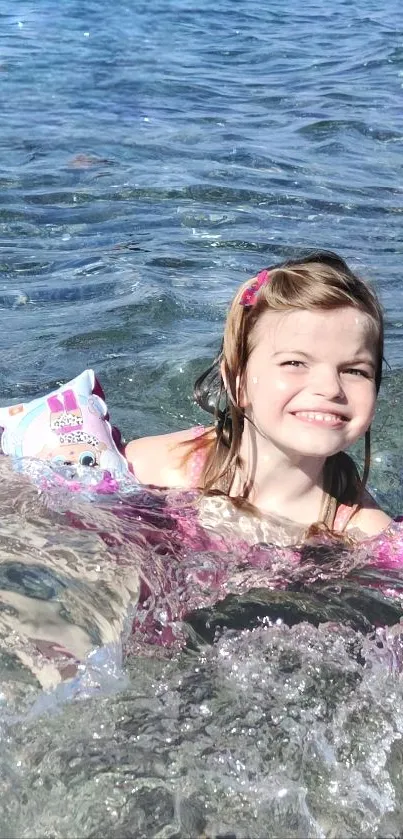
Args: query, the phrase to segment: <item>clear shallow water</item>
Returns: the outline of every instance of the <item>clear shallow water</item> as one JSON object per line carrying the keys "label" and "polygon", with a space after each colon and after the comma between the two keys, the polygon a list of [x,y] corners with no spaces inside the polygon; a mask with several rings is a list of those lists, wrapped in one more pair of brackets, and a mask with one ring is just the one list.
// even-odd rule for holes
{"label": "clear shallow water", "polygon": [[[0,134],[1,318],[0,394],[3,404],[30,399],[93,365],[105,387],[112,416],[127,436],[169,430],[202,419],[191,403],[191,383],[217,348],[226,304],[240,280],[294,248],[318,246],[335,248],[376,283],[386,307],[388,375],[375,425],[373,485],[392,512],[402,512],[400,419],[403,349],[403,307],[401,281],[403,27],[397,0],[350,3],[290,2],[266,8],[260,0],[195,4],[181,0],[142,4],[92,2],[44,3],[3,4],[0,16],[0,51],[2,126]],[[50,511],[5,471],[2,495],[2,564],[17,591],[25,587],[38,602],[63,604],[56,634],[80,627],[79,645],[106,653],[81,672],[76,694],[89,697],[78,702],[58,693],[59,712],[11,723],[5,713],[0,830],[4,836],[92,836],[102,832],[118,836],[260,835],[397,836],[400,832],[402,691],[391,640],[381,649],[357,629],[258,627],[252,634],[239,631],[170,660],[136,651],[121,665],[120,636],[126,637],[136,591],[139,558],[121,520],[94,502],[75,511],[79,521],[92,521],[91,532],[72,525],[61,499]],[[42,695],[30,668],[2,658],[8,706],[21,716],[25,703]],[[122,546],[107,545],[100,534],[103,518]],[[36,572],[29,583],[20,566],[36,558]],[[351,654],[364,644],[366,667]],[[286,660],[296,652],[299,660],[282,668],[280,650]]]}

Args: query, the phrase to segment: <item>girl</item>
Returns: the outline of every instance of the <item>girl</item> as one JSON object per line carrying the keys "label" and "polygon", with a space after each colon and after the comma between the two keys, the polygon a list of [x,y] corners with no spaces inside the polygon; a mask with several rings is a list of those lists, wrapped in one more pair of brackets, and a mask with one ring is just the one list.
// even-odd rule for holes
{"label": "girl", "polygon": [[[383,353],[383,315],[375,293],[333,252],[316,252],[269,267],[240,287],[229,310],[221,352],[212,365],[196,382],[195,394],[198,404],[213,415],[215,425],[131,441],[124,452],[140,482],[166,488],[201,489],[204,499],[215,500],[217,514],[215,526],[221,528],[254,519],[255,531],[266,521],[294,524],[294,542],[319,528],[359,539],[371,537],[386,529],[391,520],[376,504],[365,488],[370,462],[370,430],[381,380]],[[345,450],[362,437],[366,441],[363,477]]]}

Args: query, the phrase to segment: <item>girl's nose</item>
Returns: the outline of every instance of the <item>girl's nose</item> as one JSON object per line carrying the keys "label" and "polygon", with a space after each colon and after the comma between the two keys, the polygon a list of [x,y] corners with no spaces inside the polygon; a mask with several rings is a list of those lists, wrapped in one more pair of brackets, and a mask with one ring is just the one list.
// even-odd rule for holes
{"label": "girl's nose", "polygon": [[340,376],[337,370],[327,366],[323,366],[315,371],[312,384],[315,393],[329,399],[339,399],[345,396]]}

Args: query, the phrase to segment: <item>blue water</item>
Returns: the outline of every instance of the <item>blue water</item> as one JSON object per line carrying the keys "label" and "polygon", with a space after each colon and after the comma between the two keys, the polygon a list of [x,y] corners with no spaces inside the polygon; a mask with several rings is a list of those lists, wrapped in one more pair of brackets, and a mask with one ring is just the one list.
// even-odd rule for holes
{"label": "blue water", "polygon": [[[373,483],[394,513],[401,510],[401,407],[403,372],[403,289],[402,284],[403,22],[399,0],[314,0],[265,3],[261,0],[207,0],[197,6],[192,0],[27,2],[3,0],[0,10],[0,219],[1,241],[0,320],[0,403],[30,400],[92,365],[104,386],[112,418],[128,438],[146,433],[168,431],[202,419],[191,399],[192,382],[218,348],[226,305],[241,280],[300,247],[326,247],[339,252],[377,287],[386,310],[386,356],[390,365],[375,426]],[[3,760],[1,836],[58,836],[144,836],[233,835],[397,836],[402,822],[398,740],[403,729],[403,695],[400,684],[381,685],[376,664],[356,692],[361,670],[348,657],[340,640],[279,631],[270,642],[272,656],[299,651],[300,706],[280,664],[271,666],[277,694],[271,701],[262,686],[251,692],[248,666],[260,672],[265,636],[223,642],[202,685],[203,657],[153,677],[155,663],[129,665],[129,688],[118,686],[118,698],[83,704],[9,734]],[[287,748],[266,731],[275,764],[265,776],[264,748],[239,728],[239,717],[252,712],[255,695],[268,714],[272,705],[289,707]],[[38,534],[51,528],[31,514],[24,519],[27,551],[34,551]],[[340,686],[341,708],[321,712],[330,678]],[[335,659],[335,673],[313,691],[315,654],[325,667]],[[331,719],[338,756],[328,751],[324,719]],[[374,713],[368,737],[358,715],[363,704]],[[236,657],[238,673],[220,672],[220,663]],[[257,709],[248,730],[264,725]],[[384,711],[384,694],[393,697],[393,710]],[[56,519],[50,533],[63,533],[63,521]],[[185,698],[177,691],[182,667]]]}

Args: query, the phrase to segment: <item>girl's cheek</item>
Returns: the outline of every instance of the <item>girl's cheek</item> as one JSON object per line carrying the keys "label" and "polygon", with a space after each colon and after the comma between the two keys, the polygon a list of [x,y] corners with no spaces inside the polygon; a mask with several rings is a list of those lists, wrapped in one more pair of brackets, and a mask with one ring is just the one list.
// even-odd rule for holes
{"label": "girl's cheek", "polygon": [[289,385],[285,380],[281,379],[277,379],[274,383],[274,388],[277,392],[282,393],[284,393],[289,387]]}

